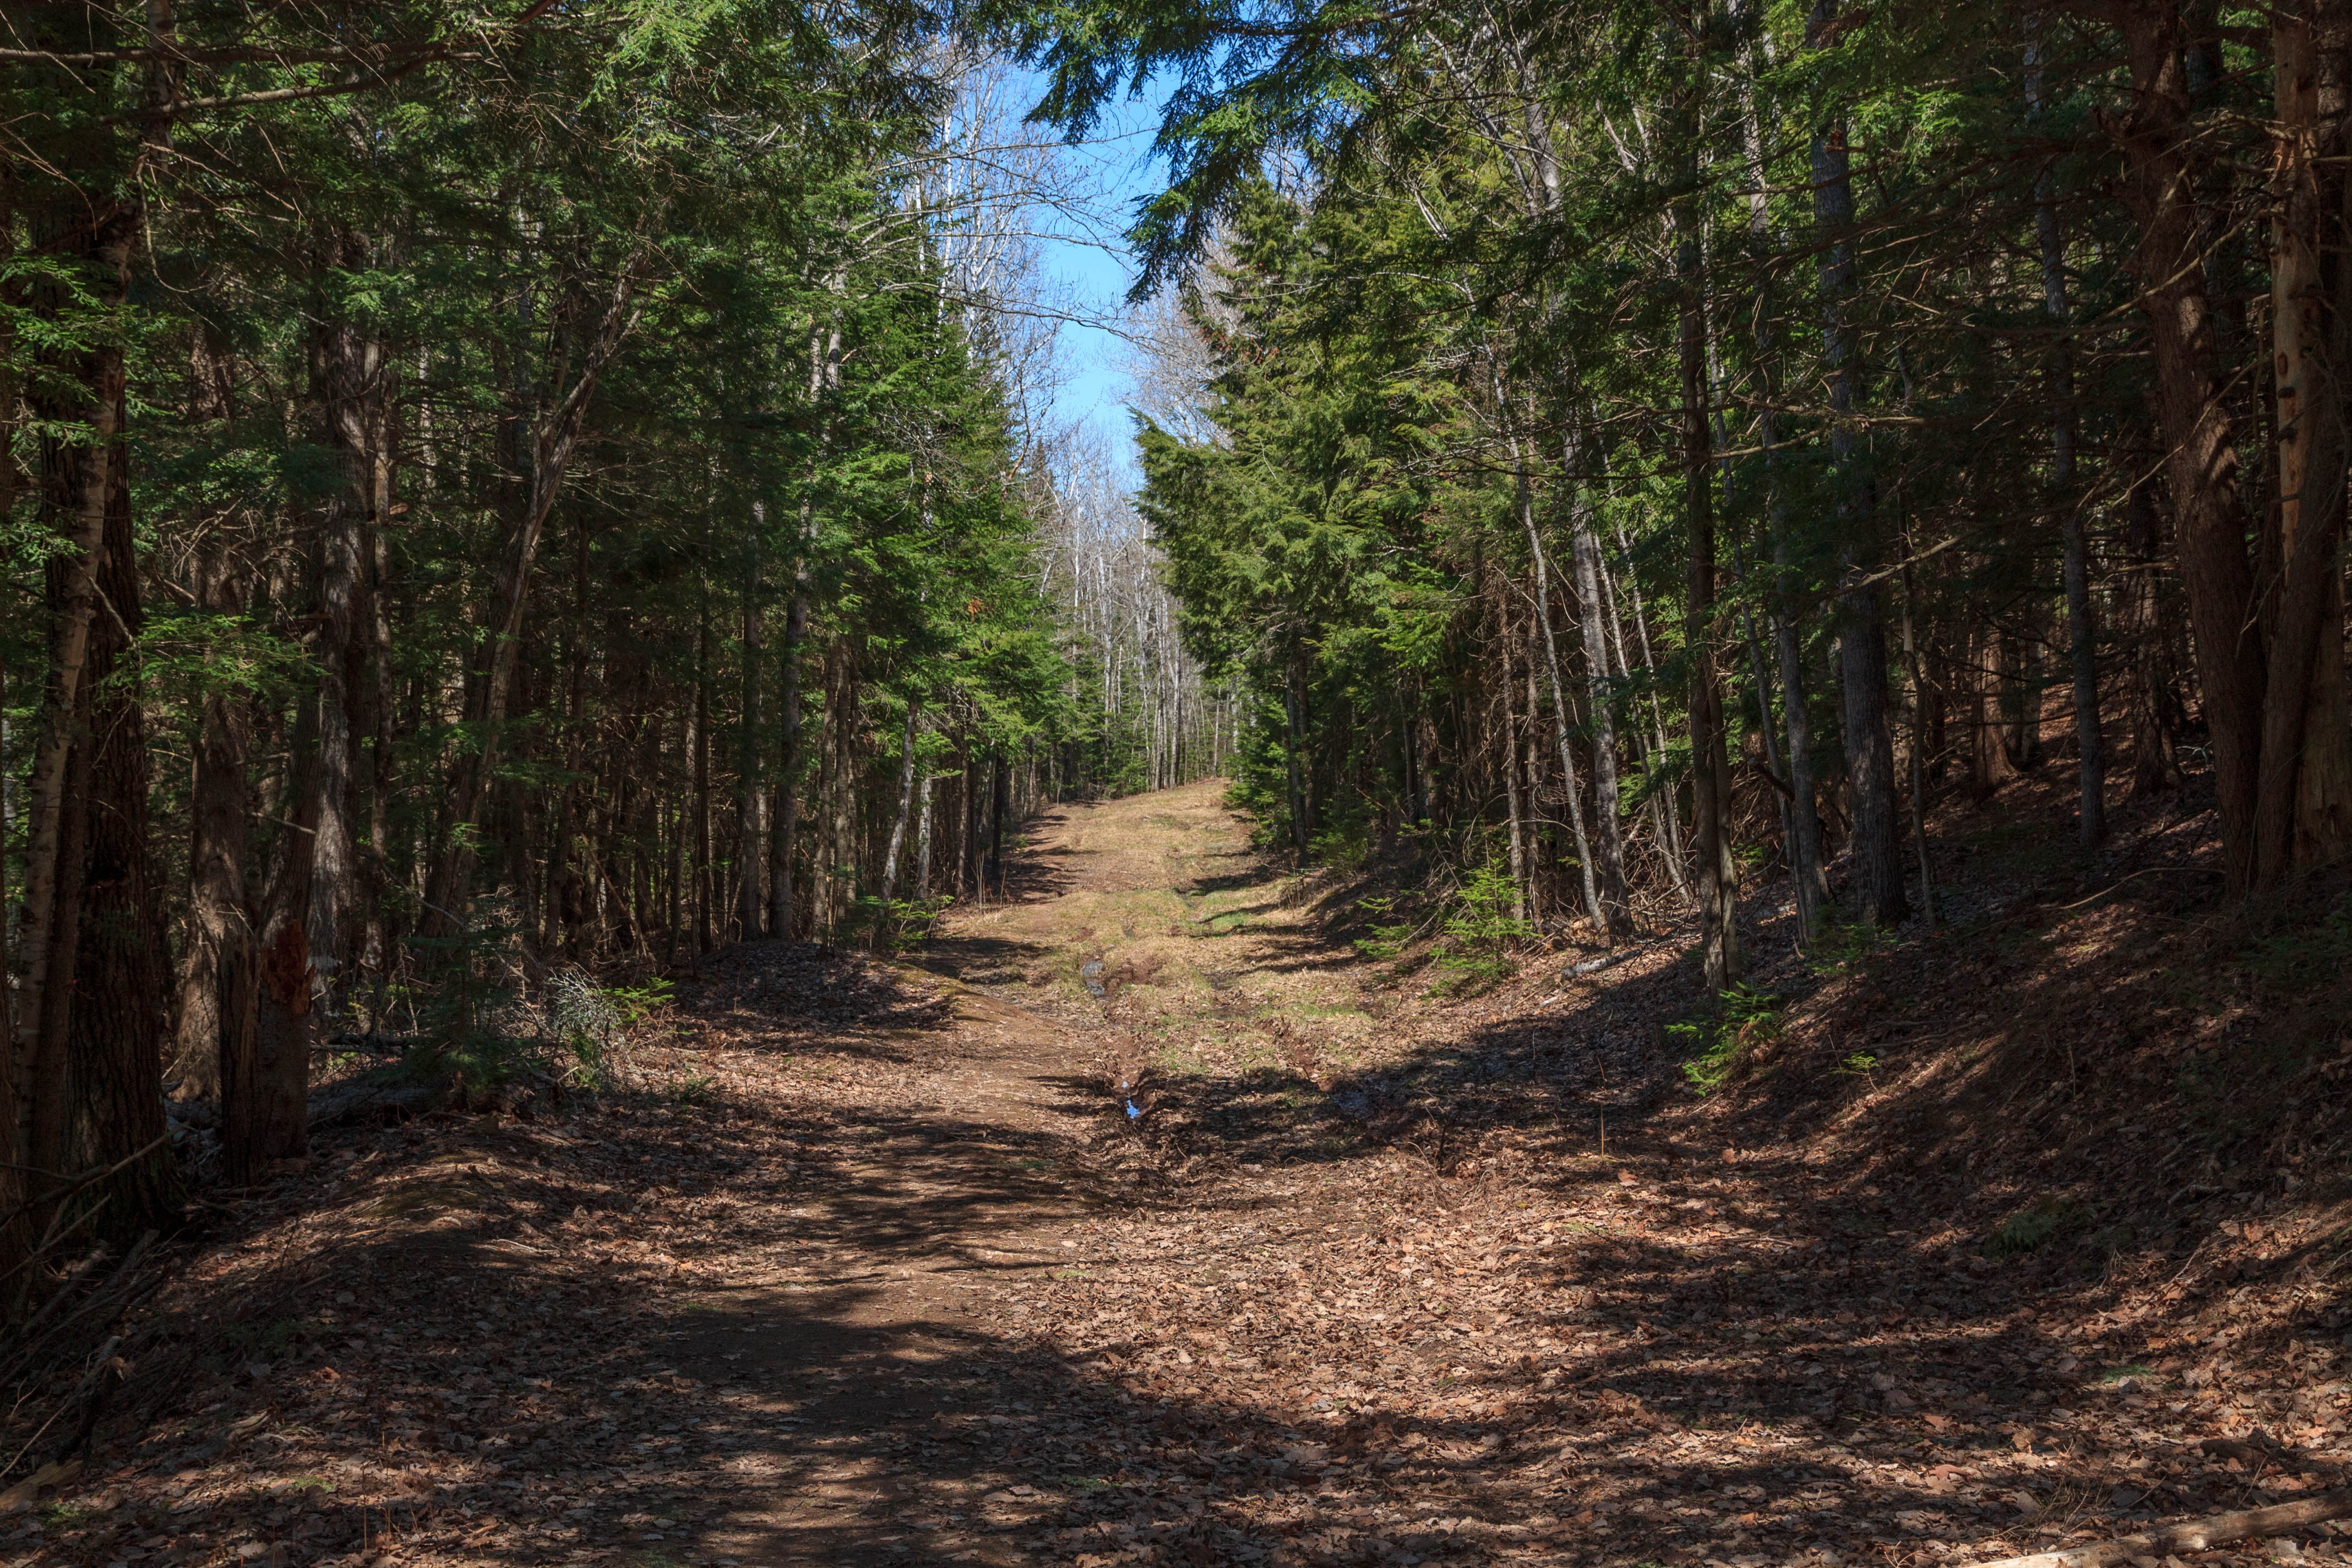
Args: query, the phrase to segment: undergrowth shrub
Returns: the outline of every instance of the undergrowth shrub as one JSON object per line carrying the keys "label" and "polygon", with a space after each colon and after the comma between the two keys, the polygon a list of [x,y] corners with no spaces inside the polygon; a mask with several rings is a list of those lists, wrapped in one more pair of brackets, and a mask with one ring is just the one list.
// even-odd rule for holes
{"label": "undergrowth shrub", "polygon": [[1817,925],[1804,961],[1813,973],[1825,976],[1834,974],[1891,942],[1894,935],[1882,927],[1860,922],[1850,923],[1824,916]]}
{"label": "undergrowth shrub", "polygon": [[470,1030],[448,1037],[439,1048],[410,1065],[425,1072],[452,1071],[468,1100],[488,1097],[509,1084],[535,1078],[560,1085],[605,1090],[640,1085],[644,1079],[634,1059],[631,1037],[672,996],[672,983],[657,976],[635,985],[600,986],[581,968],[563,968],[550,973],[536,1007],[511,997],[481,1011]]}
{"label": "undergrowth shrub", "polygon": [[1666,1036],[1687,1052],[1682,1069],[1686,1080],[1699,1096],[1709,1095],[1746,1069],[1767,1045],[1780,1037],[1781,1027],[1780,1015],[1784,1003],[1778,995],[1737,983],[1719,996],[1714,1016],[1665,1026]]}
{"label": "undergrowth shrub", "polygon": [[870,932],[874,948],[898,953],[910,951],[930,939],[937,921],[952,900],[944,895],[918,900],[885,900],[866,894],[856,900],[856,922]]}
{"label": "undergrowth shrub", "polygon": [[1994,1227],[1980,1250],[1986,1258],[1997,1262],[2034,1251],[2054,1237],[2078,1227],[2086,1215],[2081,1206],[2067,1199],[2050,1198],[2029,1209],[2008,1215]]}
{"label": "undergrowth shrub", "polygon": [[2245,953],[2245,964],[2259,994],[2272,996],[2291,994],[2316,982],[2339,975],[2352,960],[2352,898],[2337,904],[2325,918],[2315,922],[2297,921],[2284,931],[2257,939]]}
{"label": "undergrowth shrub", "polygon": [[1397,914],[1397,899],[1393,897],[1374,896],[1359,899],[1356,908],[1368,918],[1366,926],[1369,935],[1353,940],[1352,945],[1359,955],[1370,962],[1387,962],[1398,957],[1413,932],[1414,923],[1410,920],[1397,921],[1386,918]]}
{"label": "undergrowth shrub", "polygon": [[1518,892],[1507,868],[1491,861],[1474,869],[1462,887],[1443,931],[1450,944],[1435,960],[1446,974],[1434,989],[1462,994],[1490,986],[1509,976],[1517,969],[1509,951],[1534,935],[1533,927],[1515,914]]}
{"label": "undergrowth shrub", "polygon": [[619,1087],[635,1076],[628,1048],[628,1031],[668,997],[669,983],[656,978],[642,987],[598,988],[583,971],[575,968],[558,971],[549,978],[543,1009],[550,1032],[570,1055],[572,1071],[567,1075],[593,1088]]}

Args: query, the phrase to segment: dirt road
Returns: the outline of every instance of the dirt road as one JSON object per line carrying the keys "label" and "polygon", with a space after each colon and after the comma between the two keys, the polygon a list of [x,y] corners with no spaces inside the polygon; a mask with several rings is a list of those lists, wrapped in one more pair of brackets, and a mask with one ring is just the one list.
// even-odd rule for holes
{"label": "dirt road", "polygon": [[1589,984],[1531,984],[1504,1007],[1436,1007],[1316,933],[1208,785],[1054,814],[1033,826],[1009,901],[959,916],[915,966],[760,944],[719,954],[681,994],[675,1040],[640,1054],[635,1090],[532,1118],[452,1117],[369,1134],[269,1191],[215,1197],[216,1247],[163,1298],[141,1353],[185,1364],[173,1406],[117,1444],[0,1547],[12,1562],[614,1564],[1602,1563],[1973,1560],[2116,1518],[2180,1514],[2246,1495],[2221,1461],[2179,1459],[2200,1413],[2151,1400],[2111,1339],[2047,1322],[1952,1237],[1908,1229],[1891,1192],[1828,1192],[1787,1152],[1698,1145],[1654,1025],[1672,984],[1669,947]]}

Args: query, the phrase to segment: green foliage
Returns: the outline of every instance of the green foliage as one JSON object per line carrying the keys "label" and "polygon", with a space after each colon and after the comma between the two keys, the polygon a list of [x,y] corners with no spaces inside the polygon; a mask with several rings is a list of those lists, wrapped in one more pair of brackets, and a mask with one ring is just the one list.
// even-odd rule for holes
{"label": "green foliage", "polygon": [[205,696],[283,700],[315,673],[304,647],[251,616],[215,615],[169,606],[151,616],[141,635],[135,656],[112,677],[118,684],[133,688],[144,683],[149,700],[194,723]]}
{"label": "green foliage", "polygon": [[858,924],[866,931],[876,946],[897,953],[911,951],[929,939],[939,919],[943,915],[952,900],[942,895],[920,900],[893,900],[887,901],[873,896],[862,896],[857,900]]}
{"label": "green foliage", "polygon": [[[1453,393],[1443,379],[1420,373],[1413,336],[1391,312],[1410,314],[1406,300],[1384,293],[1368,302],[1333,263],[1361,243],[1385,247],[1391,212],[1317,215],[1260,182],[1247,185],[1238,209],[1234,261],[1211,282],[1218,307],[1237,313],[1244,333],[1269,352],[1230,353],[1213,388],[1223,440],[1186,440],[1147,421],[1138,436],[1147,486],[1138,503],[1166,557],[1187,643],[1202,665],[1241,671],[1257,698],[1235,762],[1235,803],[1260,815],[1269,842],[1296,837],[1291,773],[1296,763],[1312,807],[1308,857],[1354,862],[1371,840],[1370,825],[1405,816],[1402,754],[1390,736],[1409,707],[1399,687],[1419,677],[1443,679],[1461,583],[1458,564],[1431,552],[1433,508],[1456,504],[1413,464],[1433,426],[1453,419]],[[1343,748],[1374,746],[1370,779]]]}
{"label": "green foliage", "polygon": [[1309,845],[1308,858],[1317,864],[1342,873],[1362,869],[1369,863],[1373,847],[1360,820],[1333,824],[1326,819]]}
{"label": "green foliage", "polygon": [[[510,976],[501,973],[498,960],[511,946],[517,932],[509,909],[487,900],[456,932],[439,936],[415,934],[405,941],[418,966],[442,978],[444,984],[401,986],[396,993],[421,1043],[412,1047],[402,1066],[421,1077],[433,1078],[455,1068],[468,1089],[490,1087],[511,1077],[513,1048],[504,1034],[489,1023],[512,1010],[519,994]],[[396,998],[388,986],[374,998],[378,1017],[389,1017],[387,1005]]]}
{"label": "green foliage", "polygon": [[2297,921],[2251,943],[2246,964],[2257,985],[2269,993],[2296,991],[2315,982],[2340,976],[2352,963],[2352,898],[2346,899],[2317,921]]}
{"label": "green foliage", "polygon": [[654,976],[638,984],[600,986],[583,970],[569,966],[550,973],[537,1005],[526,1007],[514,991],[469,981],[425,994],[421,1016],[436,1031],[401,1064],[409,1073],[429,1078],[454,1073],[461,1093],[477,1101],[514,1082],[536,1079],[603,1090],[631,1087],[643,1081],[634,1056],[635,1037],[649,1026],[673,997],[674,986],[666,977]]}
{"label": "green foliage", "polygon": [[[582,971],[572,969],[558,972],[548,980],[543,1007],[547,1034],[567,1057],[562,1075],[596,1089],[625,1087],[634,1076],[629,1051],[628,1029],[651,1014],[651,1005],[639,1006],[648,992],[667,986],[657,981],[637,990],[598,988]],[[478,1047],[485,1066],[506,1076],[517,1062],[535,1057],[536,1037],[495,1036]]]}
{"label": "green foliage", "polygon": [[1398,900],[1392,897],[1367,897],[1357,901],[1357,910],[1367,918],[1368,936],[1354,939],[1352,945],[1359,955],[1370,962],[1386,962],[1398,957],[1417,927],[1413,921],[1388,921],[1383,918],[1393,913]]}
{"label": "green foliage", "polygon": [[1445,974],[1439,986],[1458,994],[1490,986],[1516,972],[1510,951],[1534,937],[1532,928],[1514,912],[1519,893],[1507,867],[1489,862],[1475,868],[1461,887],[1443,929],[1449,944],[1435,959]]}
{"label": "green foliage", "polygon": [[1890,933],[1870,925],[1825,918],[1820,924],[1805,954],[1806,963],[1817,975],[1840,973],[1888,944],[1892,938]]}
{"label": "green foliage", "polygon": [[[136,639],[104,686],[143,708],[157,783],[144,831],[169,918],[186,910],[193,756],[226,724],[245,735],[243,876],[257,911],[310,816],[301,798],[329,685],[348,699],[352,889],[324,1003],[381,1019],[395,1005],[474,1083],[501,1080],[520,977],[553,960],[644,973],[727,914],[744,843],[726,820],[737,801],[772,799],[782,764],[782,629],[793,624],[804,742],[848,731],[846,789],[861,804],[889,790],[869,737],[907,733],[933,773],[1022,768],[1091,733],[1040,548],[1055,479],[996,306],[940,271],[948,236],[971,216],[936,205],[949,104],[926,39],[937,17],[889,5],[817,15],[769,0],[595,0],[501,17],[396,2],[337,19],[283,6],[175,13],[174,158],[152,162],[136,132],[156,84],[131,13],[27,23],[26,47],[99,50],[95,69],[22,60],[10,68],[26,177],[11,184],[0,274],[0,381],[14,474],[35,477],[90,428],[92,352],[119,347],[128,390],[128,494],[145,604],[109,605]],[[0,488],[0,656],[12,721],[38,699],[58,500],[22,481]],[[356,616],[344,647],[321,605],[330,555],[357,544]],[[137,220],[128,276],[78,247],[112,212]],[[859,921],[862,865],[803,935]],[[503,645],[518,661],[502,714],[484,714],[485,675]],[[488,804],[458,811],[451,784],[488,754]],[[883,915],[892,942],[918,941],[931,911],[912,902]],[[683,855],[682,801],[722,817]],[[472,871],[428,909],[416,897],[453,860]],[[787,787],[809,792],[830,777],[808,744]],[[661,998],[615,994],[625,1029]],[[511,646],[488,629],[512,612],[522,630]],[[611,326],[610,356],[590,369],[590,344]],[[1088,766],[1125,767],[1123,739]],[[579,1070],[609,1076],[595,1043]]]}
{"label": "green foliage", "polygon": [[[1351,812],[1384,829],[1429,817],[1465,846],[1508,811],[1503,780],[1538,740],[1544,797],[1570,788],[1545,734],[1555,706],[1588,793],[1606,724],[1613,794],[1583,812],[1646,839],[1630,861],[1657,891],[1697,773],[1687,703],[1695,674],[1719,669],[1735,729],[1812,730],[1808,765],[1822,786],[1856,776],[1821,676],[1827,640],[1858,648],[1845,616],[1885,595],[1931,648],[1955,647],[2020,607],[2048,615],[2069,509],[2123,472],[2056,471],[2047,387],[2084,368],[2067,437],[2118,453],[2148,416],[2135,230],[2103,118],[2131,93],[2120,12],[2058,27],[1980,1],[1880,7],[1515,5],[1452,13],[1286,1],[1250,9],[1146,1],[1012,0],[986,8],[1049,82],[1037,115],[1075,134],[1148,83],[1176,80],[1157,118],[1166,187],[1137,205],[1139,292],[1174,291],[1209,370],[1184,416],[1144,425],[1145,500],[1196,655],[1240,668],[1258,703],[1234,797],[1307,858],[1353,848],[1330,825]],[[2261,202],[2264,76],[2249,33],[2243,74],[2216,67],[2194,112],[2232,120],[2210,151],[2218,201]],[[1557,919],[1571,854],[1552,799],[1538,802],[1543,915]],[[1517,679],[1538,657],[1528,613],[1566,611],[1561,693]],[[2000,670],[2003,716],[2038,711],[2045,674]],[[1745,869],[1763,870],[1753,828],[1778,813],[1753,796],[1732,803]],[[2232,249],[2202,270],[2259,293],[2260,257]],[[1798,691],[1783,691],[1771,646],[1784,625]],[[1877,574],[1834,611],[1833,584],[1859,566]],[[1833,938],[1832,964],[1868,951],[1868,937]],[[1877,678],[1906,679],[1893,637]],[[1572,623],[1597,598],[1591,647]]]}
{"label": "green foliage", "polygon": [[2033,1251],[2078,1226],[2087,1216],[2087,1211],[2069,1199],[2047,1198],[2031,1208],[2009,1215],[1996,1226],[1981,1247],[1983,1256],[1996,1263]]}
{"label": "green foliage", "polygon": [[2283,1028],[2262,1030],[2211,1048],[2184,1050],[2177,1061],[2172,1085],[2182,1105],[2181,1131],[2200,1147],[2218,1156],[2264,1133],[2293,1113],[2298,1102],[2294,1087],[2315,1061],[2336,1053],[2336,1041]]}
{"label": "green foliage", "polygon": [[1666,1036],[1686,1053],[1682,1070],[1686,1082],[1702,1097],[1712,1093],[1747,1070],[1759,1052],[1780,1037],[1782,999],[1769,992],[1737,984],[1719,995],[1712,1016],[1666,1025]]}
{"label": "green foliage", "polygon": [[595,994],[612,1007],[617,1027],[625,1030],[636,1027],[674,999],[674,983],[665,976],[654,976],[635,985],[616,985],[598,988]]}
{"label": "green foliage", "polygon": [[317,1324],[300,1319],[279,1319],[262,1321],[238,1321],[225,1326],[221,1332],[221,1344],[231,1352],[253,1358],[281,1359],[295,1351],[299,1342],[319,1331]]}

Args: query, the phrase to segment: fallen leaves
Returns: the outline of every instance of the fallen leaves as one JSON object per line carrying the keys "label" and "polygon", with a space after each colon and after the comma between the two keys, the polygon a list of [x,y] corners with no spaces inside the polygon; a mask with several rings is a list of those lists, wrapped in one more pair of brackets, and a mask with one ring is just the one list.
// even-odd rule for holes
{"label": "fallen leaves", "polygon": [[[1425,1561],[1910,1567],[2098,1534],[2124,1514],[2181,1516],[2238,1499],[2324,1489],[2347,1454],[2339,1349],[2315,1332],[2284,1362],[2220,1331],[2286,1308],[2249,1282],[2221,1323],[2167,1298],[2178,1271],[2058,1289],[1982,1258],[1936,1193],[1895,1189],[1749,1122],[1727,1142],[1723,1110],[1644,1097],[1673,1076],[1647,1026],[1685,993],[1670,945],[1637,952],[1537,1017],[1507,990],[1454,1007],[1361,995],[1336,965],[1314,996],[1380,1009],[1380,1028],[1240,1027],[1240,995],[1318,940],[1287,912],[1217,940],[1218,972],[1132,1125],[1097,1079],[1101,1005],[1035,995],[1056,969],[988,926],[938,954],[1003,987],[992,994],[839,952],[766,943],[719,955],[682,994],[676,1036],[641,1053],[645,1088],[536,1123],[450,1117],[362,1134],[222,1209],[213,1237],[142,1321],[138,1363],[176,1369],[173,1394],[108,1435],[82,1493],[22,1515],[0,1552],[60,1561],[444,1563],[757,1560],[762,1541],[822,1542],[842,1560],[1312,1564]],[[1122,972],[1119,1009],[1181,977],[1150,954]],[[1103,931],[1193,926],[1098,900],[1084,917]],[[2259,1248],[2300,1233],[2267,1215],[2198,1235]],[[1191,864],[1138,831],[1159,865]],[[1127,1051],[1149,1017],[1121,1013]]]}

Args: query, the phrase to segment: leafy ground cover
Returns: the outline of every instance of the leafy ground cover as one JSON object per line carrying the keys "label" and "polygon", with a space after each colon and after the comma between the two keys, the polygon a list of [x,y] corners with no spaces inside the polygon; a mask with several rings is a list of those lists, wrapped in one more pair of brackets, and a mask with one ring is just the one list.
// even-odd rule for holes
{"label": "leafy ground cover", "polygon": [[[2100,864],[2017,862],[1957,886],[1943,928],[1790,950],[1771,908],[1753,910],[1762,967],[1702,1098],[1684,1072],[1700,1011],[1681,939],[1663,931],[1599,971],[1581,950],[1525,955],[1516,978],[1457,1000],[1364,956],[1329,918],[1349,889],[1276,875],[1207,786],[1057,812],[1034,825],[1013,899],[958,915],[918,965],[810,945],[749,944],[709,960],[635,1052],[624,1086],[509,1115],[444,1115],[341,1135],[265,1188],[214,1193],[122,1338],[132,1377],[84,1465],[0,1521],[0,1558],[17,1563],[1268,1563],[1925,1564],[1978,1561],[2333,1485],[2348,1451],[2337,1277],[2346,1238],[2335,1089],[2345,1057],[2327,909],[2269,926],[2203,914],[2172,871],[2101,892],[2146,864],[2191,868],[2203,849],[2152,812]],[[2202,1557],[2334,1557],[2329,1532]]]}

